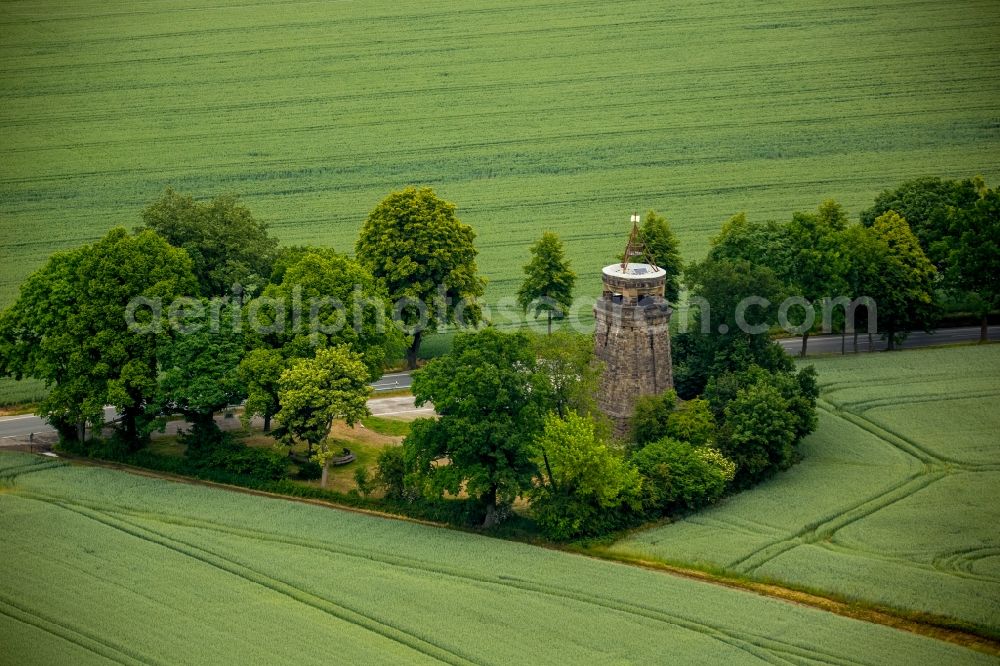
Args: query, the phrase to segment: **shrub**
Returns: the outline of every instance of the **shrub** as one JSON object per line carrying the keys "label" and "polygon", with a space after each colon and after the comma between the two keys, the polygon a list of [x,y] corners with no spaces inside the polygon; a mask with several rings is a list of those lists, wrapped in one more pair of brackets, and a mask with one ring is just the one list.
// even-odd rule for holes
{"label": "shrub", "polygon": [[697,445],[707,445],[714,441],[716,426],[708,401],[701,399],[678,401],[677,395],[672,389],[661,394],[641,397],[637,400],[632,425],[632,434],[635,444],[642,446],[669,437]]}
{"label": "shrub", "polygon": [[632,459],[643,478],[642,490],[644,507],[652,514],[667,514],[679,510],[694,510],[713,502],[723,495],[729,482],[735,477],[736,465],[713,447],[697,446],[668,437],[645,446],[634,454]]}
{"label": "shrub", "polygon": [[296,460],[297,471],[296,478],[302,480],[313,480],[321,478],[322,474],[322,467],[319,463],[312,459]]}
{"label": "shrub", "polygon": [[288,458],[274,449],[247,447],[237,442],[227,433],[221,433],[210,446],[204,439],[199,440],[198,446],[188,446],[187,459],[194,470],[213,469],[236,475],[262,480],[279,480],[287,477],[288,469]]}
{"label": "shrub", "polygon": [[375,488],[375,481],[370,475],[366,466],[360,466],[355,469],[353,474],[357,489],[363,497],[367,498],[372,493]]}
{"label": "shrub", "polygon": [[565,420],[551,414],[546,420],[543,432],[537,439],[533,460],[543,473],[543,481],[530,491],[533,515],[539,528],[550,538],[560,540],[602,534],[618,526],[631,507],[639,508],[640,487],[641,481],[637,470],[615,450],[597,435],[593,420],[569,411]]}
{"label": "shrub", "polygon": [[727,404],[724,411],[725,423],[718,441],[720,450],[737,464],[737,485],[744,486],[757,482],[777,470],[787,468],[794,462],[798,417],[791,409],[790,403],[781,394],[778,389],[766,380],[762,380],[738,390],[735,398]]}
{"label": "shrub", "polygon": [[386,498],[392,500],[401,500],[406,494],[406,484],[407,468],[403,448],[393,446],[384,448],[378,455],[376,472],[374,478],[374,482],[385,490]]}

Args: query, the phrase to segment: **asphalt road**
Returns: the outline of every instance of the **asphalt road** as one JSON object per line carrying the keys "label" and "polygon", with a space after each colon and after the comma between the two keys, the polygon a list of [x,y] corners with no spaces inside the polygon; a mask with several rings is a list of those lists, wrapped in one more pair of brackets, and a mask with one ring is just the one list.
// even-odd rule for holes
{"label": "asphalt road", "polygon": [[[54,430],[40,418],[32,415],[0,417],[0,448],[6,443],[23,443],[30,433],[50,433]],[[980,333],[979,327],[959,328],[943,329],[930,334],[919,332],[911,334],[904,343],[903,349],[977,341]],[[431,407],[415,408],[411,396],[400,396],[389,398],[371,398],[369,405],[374,415],[408,414],[433,411]],[[808,355],[839,354],[841,350],[841,335],[836,335],[810,336],[807,348]],[[375,393],[408,389],[411,385],[410,372],[388,373],[372,385]],[[790,355],[797,356],[801,347],[801,338],[779,339],[779,343]],[[992,326],[989,330],[990,340],[1000,340],[1000,326]],[[868,352],[867,335],[859,335],[859,351]],[[883,351],[886,346],[885,342],[875,338],[875,351]],[[109,421],[115,417],[115,409],[108,407],[105,411],[105,418]],[[846,351],[852,353],[852,336],[846,338]]]}
{"label": "asphalt road", "polygon": [[[932,333],[914,332],[909,335],[901,347],[903,349],[978,341],[980,334],[980,327],[969,327],[942,329]],[[841,353],[842,338],[838,333],[832,335],[810,336],[807,345],[807,355],[836,354]],[[780,339],[779,343],[790,355],[798,356],[801,349],[801,337]],[[868,352],[868,335],[861,333],[858,339],[858,348],[860,352]],[[989,334],[990,340],[1000,340],[1000,326],[990,326]],[[874,351],[886,351],[887,343],[874,336]],[[846,353],[853,353],[853,335],[847,335],[845,342]]]}

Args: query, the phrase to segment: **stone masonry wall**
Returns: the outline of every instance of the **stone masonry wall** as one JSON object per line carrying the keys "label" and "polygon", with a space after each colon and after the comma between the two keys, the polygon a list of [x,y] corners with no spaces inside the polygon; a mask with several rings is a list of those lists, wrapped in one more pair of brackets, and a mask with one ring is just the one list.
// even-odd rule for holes
{"label": "stone masonry wall", "polygon": [[673,387],[669,327],[671,308],[663,298],[651,299],[644,305],[621,304],[605,298],[599,298],[594,308],[596,322],[595,335],[595,354],[605,365],[598,392],[598,407],[612,419],[616,436],[627,436],[636,400],[640,396],[661,393]]}

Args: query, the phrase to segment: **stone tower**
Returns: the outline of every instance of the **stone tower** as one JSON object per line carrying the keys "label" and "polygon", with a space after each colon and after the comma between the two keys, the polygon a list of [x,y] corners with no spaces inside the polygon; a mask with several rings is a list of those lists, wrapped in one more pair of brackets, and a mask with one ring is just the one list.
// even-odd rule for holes
{"label": "stone tower", "polygon": [[673,387],[669,324],[672,309],[665,298],[666,273],[649,259],[639,239],[638,228],[639,215],[632,215],[633,226],[622,263],[603,267],[603,293],[594,306],[595,323],[595,354],[605,365],[598,391],[598,406],[612,420],[616,436],[623,436],[628,433],[637,397],[661,393]]}

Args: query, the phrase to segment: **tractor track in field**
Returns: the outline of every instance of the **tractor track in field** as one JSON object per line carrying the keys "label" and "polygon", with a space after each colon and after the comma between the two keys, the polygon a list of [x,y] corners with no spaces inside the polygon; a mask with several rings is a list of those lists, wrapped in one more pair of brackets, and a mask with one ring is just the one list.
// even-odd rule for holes
{"label": "tractor track in field", "polygon": [[873,495],[809,523],[793,533],[785,535],[753,550],[747,554],[726,564],[726,568],[745,575],[751,574],[767,563],[801,545],[830,541],[838,530],[877,512],[920,491],[957,470],[966,471],[992,471],[1000,465],[968,463],[957,459],[941,456],[913,440],[890,431],[859,414],[833,404],[823,399],[818,399],[817,407],[864,430],[922,465],[922,469]]}
{"label": "tractor track in field", "polygon": [[[574,602],[590,605],[690,631],[721,642],[772,664],[799,663],[803,660],[822,663],[846,665],[861,663],[833,654],[816,651],[815,646],[790,642],[755,634],[741,633],[645,605],[601,596],[582,594],[573,589],[501,575],[495,577],[481,576],[429,562],[388,556],[380,552],[347,547],[327,542],[299,539],[251,529],[230,527],[207,521],[161,514],[103,509],[97,505],[29,492],[18,495],[69,510],[140,539],[168,548],[253,583],[261,585],[325,612],[327,604],[341,608],[349,614],[367,618],[368,622],[354,622],[341,614],[335,616],[372,631],[371,623],[387,623],[327,597],[304,590],[289,582],[272,576],[224,554],[144,526],[122,516],[155,521],[184,528],[220,532],[254,541],[267,541],[326,552],[412,571],[419,575],[431,573],[473,584],[517,589],[529,593],[555,597],[563,603]],[[473,657],[460,654],[397,626],[386,625],[410,637],[411,641],[397,641],[415,649],[412,641],[422,641],[436,649],[419,651],[447,663],[474,663]],[[454,659],[442,658],[438,650],[450,654]],[[391,638],[382,631],[375,631],[384,637]]]}
{"label": "tractor track in field", "polygon": [[118,644],[98,635],[32,609],[26,608],[0,593],[0,614],[13,620],[30,626],[119,664],[145,664],[154,666],[167,663],[152,659],[139,653],[125,645]]}
{"label": "tractor track in field", "polygon": [[[959,645],[992,655],[1000,655],[1000,641],[950,624],[947,618],[911,618],[890,608],[862,606],[809,592],[784,587],[775,583],[759,583],[750,579],[734,578],[687,567],[626,557],[601,549],[582,551],[550,546],[546,547],[560,552],[569,552],[586,557],[633,566],[724,587],[750,592],[787,603],[805,606],[857,620],[877,624]],[[444,525],[379,512],[339,506],[332,503],[285,496],[207,481],[171,475],[123,465],[90,460],[73,462],[170,482],[201,486],[273,499],[288,501],[446,529]],[[196,519],[133,510],[129,515],[171,523],[198,523]],[[242,531],[250,535],[258,531],[222,526],[202,520],[205,529],[220,531],[231,530],[237,535]],[[505,576],[498,577],[504,586],[528,583],[520,579]],[[425,571],[442,575],[454,575],[433,563]],[[621,609],[624,613],[634,612],[636,607],[631,602]],[[268,533],[258,533],[281,542],[285,537]],[[373,560],[370,553],[357,552],[355,556]],[[421,569],[410,561],[402,565],[411,569]],[[49,501],[68,502],[65,498],[50,497]],[[327,542],[317,542],[320,548],[333,547]],[[479,582],[497,584],[498,580],[488,579]],[[668,616],[671,623],[677,624],[678,618]],[[308,540],[301,540],[304,547],[318,547],[308,545]],[[808,659],[817,660],[817,654],[811,653]],[[18,496],[30,494],[16,489]],[[583,598],[583,602],[594,604],[593,600]],[[102,510],[89,506],[93,512]],[[779,653],[780,649],[768,648]],[[296,545],[294,538],[289,543]]]}
{"label": "tractor track in field", "polygon": [[292,599],[304,605],[409,648],[427,657],[448,664],[474,664],[475,660],[389,623],[279,579],[275,578],[202,547],[178,539],[174,539],[150,529],[104,512],[94,510],[71,501],[55,498],[46,500],[40,497],[36,500],[67,510],[128,535],[170,550],[209,566]]}

